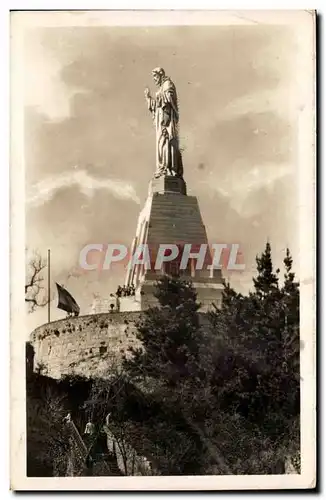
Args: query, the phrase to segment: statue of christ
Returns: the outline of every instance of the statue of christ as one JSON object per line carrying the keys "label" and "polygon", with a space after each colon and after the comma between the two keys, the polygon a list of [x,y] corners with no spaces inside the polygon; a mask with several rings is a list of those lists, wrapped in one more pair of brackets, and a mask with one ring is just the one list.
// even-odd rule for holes
{"label": "statue of christ", "polygon": [[155,68],[152,72],[154,82],[159,89],[153,99],[148,88],[145,89],[145,96],[149,110],[152,114],[156,129],[156,168],[155,177],[170,175],[183,178],[183,171],[182,158],[179,146],[178,127],[179,117],[177,95],[175,86],[171,79],[165,75],[163,68]]}

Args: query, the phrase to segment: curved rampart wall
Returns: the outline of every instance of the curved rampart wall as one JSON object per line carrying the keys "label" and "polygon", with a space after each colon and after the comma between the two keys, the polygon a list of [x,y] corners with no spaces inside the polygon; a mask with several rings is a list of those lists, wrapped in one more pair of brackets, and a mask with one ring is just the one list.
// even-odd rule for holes
{"label": "curved rampart wall", "polygon": [[124,354],[128,355],[128,347],[140,345],[134,334],[135,328],[135,323],[139,317],[139,313],[131,312],[111,312],[70,318],[52,322],[39,327],[32,332],[30,339],[35,351],[34,362],[34,370],[40,368],[42,373],[57,379],[66,374],[74,374],[86,376],[105,376],[111,366],[118,364]]}

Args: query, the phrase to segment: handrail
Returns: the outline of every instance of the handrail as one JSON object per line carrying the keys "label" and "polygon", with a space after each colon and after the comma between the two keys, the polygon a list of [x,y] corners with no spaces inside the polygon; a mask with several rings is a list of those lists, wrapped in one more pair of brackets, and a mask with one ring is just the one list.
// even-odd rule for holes
{"label": "handrail", "polygon": [[72,420],[69,422],[73,432],[73,437],[79,449],[85,455],[85,459],[86,457],[88,452],[87,447],[80,435],[80,434],[73,421]]}

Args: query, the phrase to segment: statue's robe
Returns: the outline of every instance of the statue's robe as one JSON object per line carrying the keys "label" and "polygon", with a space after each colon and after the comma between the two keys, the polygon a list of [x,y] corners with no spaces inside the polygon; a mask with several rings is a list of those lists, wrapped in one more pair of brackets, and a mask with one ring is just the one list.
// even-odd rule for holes
{"label": "statue's robe", "polygon": [[148,105],[149,109],[152,113],[156,129],[156,176],[167,175],[183,176],[183,170],[182,159],[179,147],[178,128],[179,115],[176,89],[174,83],[166,76],[164,80],[156,94],[155,99],[151,98],[148,99]]}

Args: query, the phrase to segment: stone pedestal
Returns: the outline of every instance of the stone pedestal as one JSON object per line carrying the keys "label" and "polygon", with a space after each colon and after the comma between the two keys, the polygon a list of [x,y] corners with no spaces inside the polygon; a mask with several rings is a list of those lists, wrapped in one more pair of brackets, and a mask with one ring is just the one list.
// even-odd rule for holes
{"label": "stone pedestal", "polygon": [[[146,309],[157,302],[153,294],[155,283],[163,273],[172,274],[173,269],[181,262],[169,263],[161,270],[155,270],[154,266],[160,244],[177,245],[179,249],[179,257],[181,258],[185,244],[191,244],[191,253],[197,253],[202,245],[208,245],[207,235],[196,196],[187,196],[186,184],[182,178],[167,176],[151,180],[149,187],[149,194],[144,207],[139,216],[136,235],[133,241],[132,252],[140,245],[147,245],[150,254],[151,268],[146,270],[144,265],[135,265],[132,269],[128,270],[125,282],[127,286],[133,284],[136,290],[137,310]],[[197,291],[198,299],[202,304],[202,311],[214,302],[218,306],[221,300],[221,292],[223,288],[221,270],[212,270],[208,268],[212,260],[208,246],[203,269],[195,269],[196,259],[191,259],[187,269],[178,272],[186,279],[191,279]]]}
{"label": "stone pedestal", "polygon": [[168,193],[176,193],[184,195],[188,194],[187,193],[185,180],[184,182],[183,178],[172,176],[160,176],[162,177],[152,179],[149,185],[149,196],[155,193],[163,194]]}

